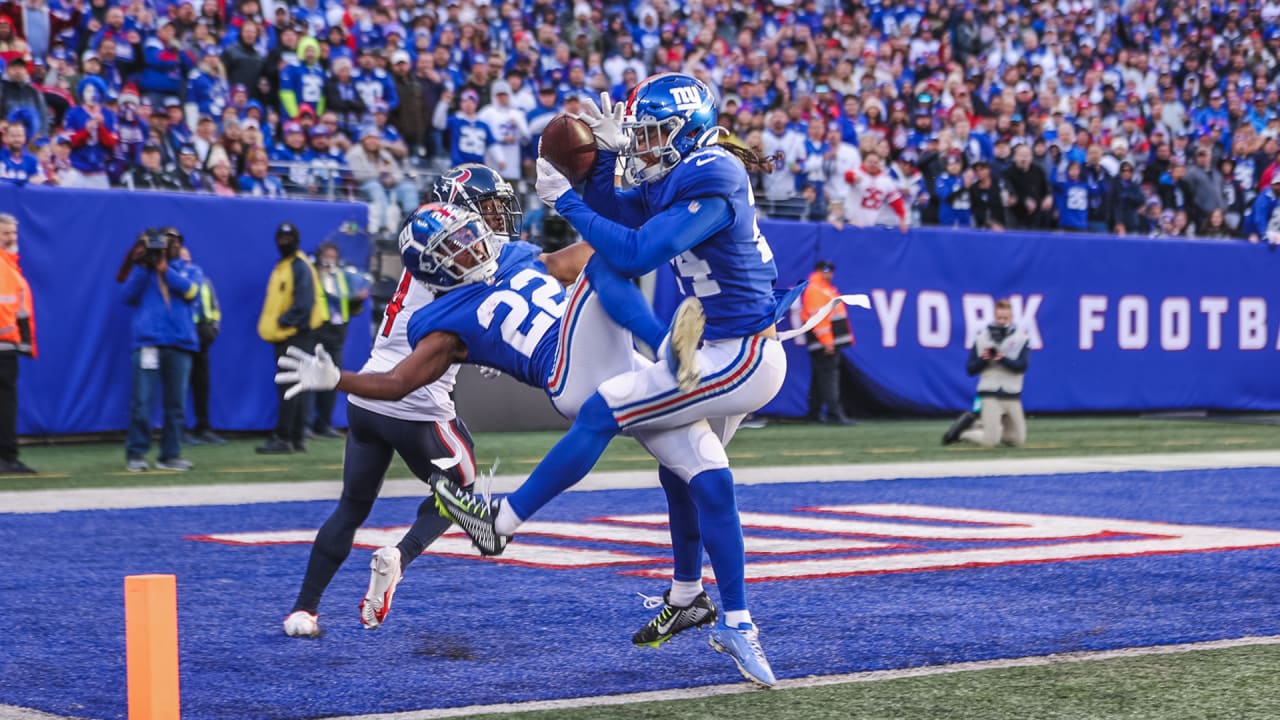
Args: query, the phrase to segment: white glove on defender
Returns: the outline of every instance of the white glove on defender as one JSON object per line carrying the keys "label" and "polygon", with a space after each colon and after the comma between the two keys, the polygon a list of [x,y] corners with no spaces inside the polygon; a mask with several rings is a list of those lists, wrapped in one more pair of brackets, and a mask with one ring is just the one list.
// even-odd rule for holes
{"label": "white glove on defender", "polygon": [[598,149],[619,153],[626,148],[628,141],[621,127],[625,111],[625,102],[614,103],[606,91],[601,96],[601,103],[599,107],[591,98],[584,98],[581,103],[582,109],[576,116],[592,129]]}
{"label": "white glove on defender", "polygon": [[554,207],[558,199],[566,192],[571,189],[571,182],[545,158],[539,158],[536,163],[537,177],[535,188],[537,195],[546,205]]}
{"label": "white glove on defender", "polygon": [[333,390],[339,382],[341,372],[322,345],[316,344],[314,356],[297,347],[288,347],[285,355],[278,359],[278,367],[286,372],[276,373],[275,382],[279,385],[290,385],[283,397],[288,400],[303,392]]}

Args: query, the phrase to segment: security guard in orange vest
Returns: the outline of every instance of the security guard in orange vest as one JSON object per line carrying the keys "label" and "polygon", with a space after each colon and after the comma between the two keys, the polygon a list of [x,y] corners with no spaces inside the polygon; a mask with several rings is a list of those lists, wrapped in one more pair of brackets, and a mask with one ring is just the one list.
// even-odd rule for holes
{"label": "security guard in orange vest", "polygon": [[[321,344],[333,359],[340,368],[349,321],[361,312],[368,290],[364,282],[349,269],[342,266],[338,246],[331,242],[324,242],[317,248],[316,263],[319,280],[328,306],[329,319],[316,330],[315,341]],[[311,429],[316,437],[331,438],[342,438],[341,434],[334,430],[331,425],[337,394],[336,389],[325,392],[314,393],[315,419]]]}
{"label": "security guard in orange vest", "polygon": [[[840,396],[840,377],[839,348],[852,345],[853,338],[844,304],[837,304],[831,313],[806,334],[811,362],[811,382],[809,400],[809,420],[816,422],[830,422],[843,425],[854,424],[844,413]],[[835,266],[831,261],[819,260],[802,296],[802,320],[806,321],[840,293],[831,282]]]}
{"label": "security guard in orange vest", "polygon": [[32,358],[36,357],[35,324],[31,291],[18,263],[18,222],[12,215],[0,214],[0,474],[33,474],[37,472],[18,460],[17,429],[17,401],[18,355],[24,355]]}
{"label": "security guard in orange vest", "polygon": [[[328,307],[316,270],[299,249],[300,235],[295,225],[286,221],[277,228],[275,240],[281,259],[275,266],[269,279],[264,303],[258,325],[259,337],[273,345],[277,361],[291,347],[298,347],[312,353],[316,345],[315,331],[329,319]],[[304,452],[305,400],[301,395],[285,400],[283,386],[278,386],[278,418],[274,436],[255,450],[260,454],[277,454]]]}

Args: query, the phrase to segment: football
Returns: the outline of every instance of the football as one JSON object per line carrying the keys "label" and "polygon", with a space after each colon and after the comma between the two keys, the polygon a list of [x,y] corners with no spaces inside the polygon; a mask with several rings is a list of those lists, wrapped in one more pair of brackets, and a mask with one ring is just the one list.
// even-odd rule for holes
{"label": "football", "polygon": [[593,133],[586,123],[576,118],[562,114],[551,120],[543,131],[539,145],[539,155],[546,159],[569,179],[574,184],[582,182],[589,174],[597,158],[597,150]]}

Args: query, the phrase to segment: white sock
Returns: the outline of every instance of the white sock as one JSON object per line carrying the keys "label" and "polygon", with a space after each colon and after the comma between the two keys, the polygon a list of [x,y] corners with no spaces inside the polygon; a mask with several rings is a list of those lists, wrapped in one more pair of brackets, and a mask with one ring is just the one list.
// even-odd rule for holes
{"label": "white sock", "polygon": [[703,586],[701,580],[689,581],[679,581],[673,579],[669,596],[669,600],[670,604],[680,607],[686,607],[692,604],[695,599],[703,590]]}
{"label": "white sock", "polygon": [[496,530],[499,534],[508,536],[514,535],[517,528],[522,524],[523,520],[517,516],[515,512],[506,501],[500,503],[495,525]]}
{"label": "white sock", "polygon": [[744,623],[752,623],[749,611],[744,609],[739,611],[726,611],[724,614],[726,624],[732,628],[736,628]]}

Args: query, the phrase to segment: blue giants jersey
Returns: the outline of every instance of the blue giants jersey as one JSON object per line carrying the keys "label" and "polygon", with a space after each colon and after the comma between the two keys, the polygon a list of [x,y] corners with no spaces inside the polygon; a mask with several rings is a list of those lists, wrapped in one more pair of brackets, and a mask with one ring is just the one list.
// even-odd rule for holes
{"label": "blue giants jersey", "polygon": [[541,249],[529,243],[516,241],[505,244],[499,254],[498,269],[491,281],[464,285],[440,294],[433,302],[413,314],[407,327],[408,341],[414,347],[432,331],[445,331],[456,335],[467,345],[467,362],[497,369],[528,385],[544,389],[555,363],[560,321],[565,305],[565,293],[559,282],[548,274],[545,265],[538,259]]}
{"label": "blue giants jersey", "polygon": [[701,300],[706,316],[705,337],[710,340],[751,336],[775,323],[775,300],[773,288],[778,276],[771,248],[759,229],[749,177],[741,162],[722,148],[710,146],[692,153],[659,181],[641,184],[638,189],[647,219],[677,202],[716,196],[722,197],[729,203],[733,216],[730,225],[671,261],[683,294],[696,296]]}

